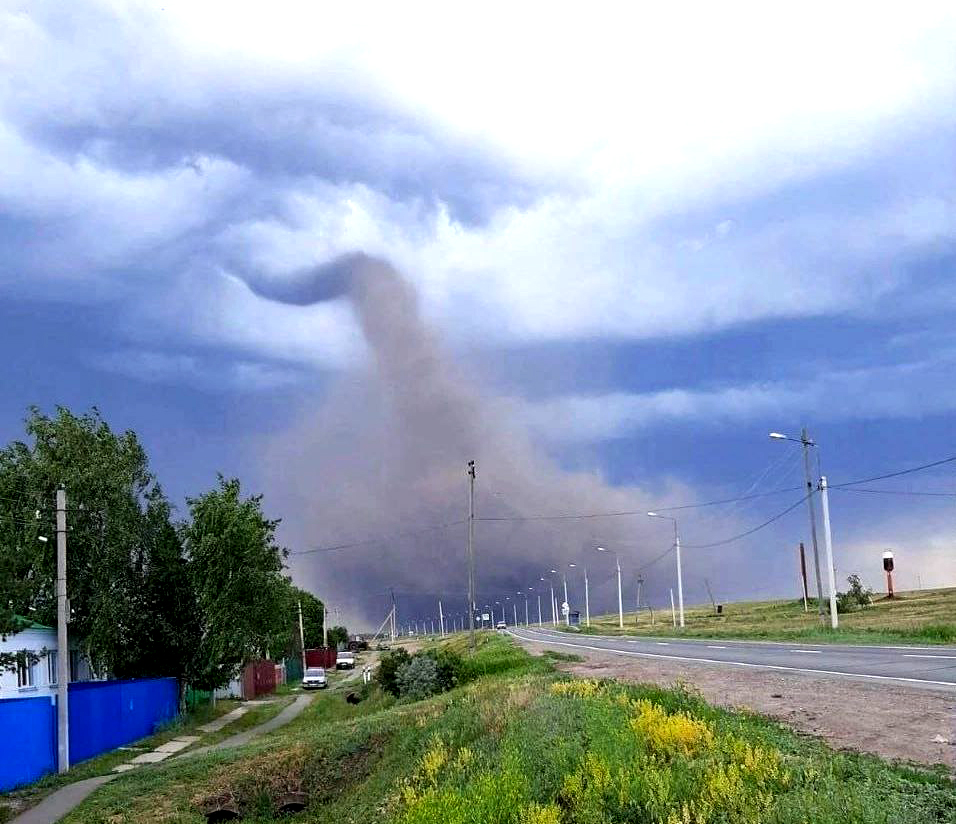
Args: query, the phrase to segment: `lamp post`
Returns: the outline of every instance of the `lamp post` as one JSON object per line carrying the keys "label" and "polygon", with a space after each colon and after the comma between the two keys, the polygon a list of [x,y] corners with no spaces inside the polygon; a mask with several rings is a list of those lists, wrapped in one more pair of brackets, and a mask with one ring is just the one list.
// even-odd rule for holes
{"label": "lamp post", "polygon": [[546,578],[544,577],[539,578],[542,582],[547,581],[550,587],[551,608],[552,614],[552,622],[553,626],[557,625],[553,580],[550,576]]}
{"label": "lamp post", "polygon": [[660,518],[672,521],[674,528],[674,544],[676,552],[677,579],[678,591],[678,600],[679,622],[681,628],[685,627],[683,596],[682,585],[682,576],[680,546],[678,524],[677,519],[669,516],[659,514],[655,512],[648,512],[646,516]]}
{"label": "lamp post", "polygon": [[[540,592],[537,592],[537,600],[538,622],[539,627],[543,625],[542,619],[541,600],[541,596]],[[532,587],[528,589],[533,589]]]}
{"label": "lamp post", "polygon": [[501,603],[500,601],[495,601],[495,605],[501,606],[502,614],[502,622],[505,622],[504,607]]}
{"label": "lamp post", "polygon": [[776,432],[769,433],[769,437],[776,440],[785,440],[800,443],[803,449],[805,480],[807,492],[807,500],[811,531],[811,539],[813,548],[818,600],[818,611],[822,622],[824,618],[823,596],[815,513],[813,494],[814,490],[811,476],[809,450],[811,446],[818,446],[809,436],[807,429],[803,427],[799,438]]}
{"label": "lamp post", "polygon": [[[554,574],[561,574],[563,582],[564,600],[562,606],[562,611],[565,615],[565,621],[567,626],[570,626],[570,605],[568,596],[567,579],[566,572],[563,571],[559,573],[558,570],[552,569],[550,573]],[[567,611],[565,613],[565,606],[567,607]]]}
{"label": "lamp post", "polygon": [[[619,619],[619,628],[623,629],[624,625],[623,620],[623,610],[622,587],[621,575],[620,558],[618,553],[614,552],[616,564],[618,591]],[[607,552],[608,550],[603,547],[597,547],[597,551],[602,552]]]}
{"label": "lamp post", "polygon": [[529,625],[529,611],[528,594],[526,591],[525,596],[525,619],[526,617],[525,626],[528,627]]}
{"label": "lamp post", "polygon": [[[511,601],[510,596],[506,596],[505,599],[505,601]],[[504,616],[504,611],[505,605],[503,605],[503,614]],[[505,620],[506,623],[506,617],[504,620]]]}

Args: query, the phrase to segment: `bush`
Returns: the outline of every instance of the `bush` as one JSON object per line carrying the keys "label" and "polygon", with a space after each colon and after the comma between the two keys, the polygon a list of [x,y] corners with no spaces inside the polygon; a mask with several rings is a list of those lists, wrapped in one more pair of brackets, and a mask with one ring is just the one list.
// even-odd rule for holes
{"label": "bush", "polygon": [[447,647],[432,648],[418,655],[430,658],[436,663],[439,692],[450,690],[462,683],[464,674],[464,661],[461,655]]}
{"label": "bush", "polygon": [[837,605],[837,612],[842,613],[851,612],[870,605],[872,602],[872,589],[863,586],[859,576],[855,574],[851,574],[847,579],[849,587],[847,592],[838,592],[836,597]]}
{"label": "bush", "polygon": [[417,655],[398,669],[396,676],[400,695],[415,700],[424,699],[441,691],[439,683],[439,666],[431,655]]}
{"label": "bush", "polygon": [[397,697],[401,694],[397,677],[398,670],[411,661],[411,657],[404,647],[399,647],[382,656],[377,673],[377,679],[383,690],[388,693]]}

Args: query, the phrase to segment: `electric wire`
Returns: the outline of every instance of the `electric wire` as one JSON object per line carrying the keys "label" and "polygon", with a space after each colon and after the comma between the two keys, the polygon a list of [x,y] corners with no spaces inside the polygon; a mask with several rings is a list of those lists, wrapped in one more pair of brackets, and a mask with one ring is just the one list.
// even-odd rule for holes
{"label": "electric wire", "polygon": [[303,555],[338,551],[351,548],[379,543],[397,538],[409,537],[467,523],[464,518],[456,521],[448,522],[414,530],[407,530],[373,538],[330,546],[316,547],[303,550],[291,551],[288,555]]}
{"label": "electric wire", "polygon": [[782,511],[757,526],[737,535],[722,540],[704,544],[682,544],[682,547],[693,549],[702,549],[725,545],[749,536],[761,530],[775,522],[795,509],[810,497],[809,493]]}

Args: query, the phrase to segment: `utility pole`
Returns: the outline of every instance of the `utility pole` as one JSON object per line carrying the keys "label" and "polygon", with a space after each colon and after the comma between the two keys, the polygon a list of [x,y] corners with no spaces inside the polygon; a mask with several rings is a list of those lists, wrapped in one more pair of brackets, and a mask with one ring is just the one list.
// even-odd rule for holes
{"label": "utility pole", "polygon": [[804,464],[808,507],[811,530],[811,540],[813,549],[818,600],[818,611],[822,621],[824,618],[823,594],[815,516],[815,509],[813,501],[814,492],[811,474],[809,447],[815,444],[809,437],[806,427],[802,427],[801,432],[801,440],[804,456]]}
{"label": "utility pole", "polygon": [[69,604],[67,596],[66,491],[61,485],[56,492],[56,497],[57,593],[57,672],[58,774],[66,773],[70,767],[68,692],[70,673],[70,653],[67,626],[69,618]]}
{"label": "utility pole", "polygon": [[677,573],[679,621],[681,629],[685,627],[684,603],[683,597],[680,542],[678,530],[677,522],[675,519],[674,523],[675,539]]}
{"label": "utility pole", "polygon": [[836,602],[836,591],[835,572],[833,560],[832,537],[831,533],[828,498],[828,488],[826,476],[821,476],[820,485],[824,532],[824,537],[827,556],[827,565],[829,592],[830,616],[831,629],[838,629],[838,616]]}
{"label": "utility pole", "polygon": [[[563,575],[564,597],[564,602],[567,606],[567,612],[565,613],[566,623],[567,626],[570,626],[570,604],[568,598],[567,580],[567,576],[566,571]],[[562,611],[564,611],[564,606],[562,606]]]}
{"label": "utility pole", "polygon": [[529,625],[529,610],[528,597],[529,596],[525,595],[525,615],[526,619],[525,626],[528,627]]}
{"label": "utility pole", "polygon": [[323,601],[323,609],[322,613],[323,619],[323,649],[328,649],[328,643],[327,636],[328,630],[328,623],[327,619],[328,613],[328,607],[327,602]]}
{"label": "utility pole", "polygon": [[642,575],[638,575],[637,582],[638,587],[637,591],[637,595],[636,612],[635,624],[637,624],[639,619],[639,614],[641,603],[644,580]]}
{"label": "utility pole", "polygon": [[800,569],[802,586],[802,594],[805,614],[808,612],[808,592],[806,566],[804,544],[800,541],[799,548]]}
{"label": "utility pole", "polygon": [[538,625],[539,627],[543,625],[542,619],[541,600],[541,596],[539,592],[537,595],[538,619]]}
{"label": "utility pole", "polygon": [[298,600],[298,618],[300,634],[300,640],[303,678],[305,676],[306,666],[306,656],[304,640],[304,636],[303,615],[302,611],[301,600]]}
{"label": "utility pole", "polygon": [[518,625],[517,608],[516,599],[513,603],[513,607],[514,625],[516,628]]}
{"label": "utility pole", "polygon": [[709,584],[709,581],[706,577],[704,580],[708,595],[712,603],[713,610],[715,615],[717,614],[717,606],[714,598]]}
{"label": "utility pole", "polygon": [[440,630],[442,639],[445,635],[445,630],[444,619],[441,600],[439,598],[438,604],[439,612]]}
{"label": "utility pole", "polygon": [[585,564],[584,569],[585,599],[586,625],[589,629],[590,625],[589,596],[589,586],[587,570],[587,566]]}
{"label": "utility pole", "polygon": [[674,600],[673,588],[670,588],[670,598],[672,614],[672,622],[674,627],[676,628],[677,624]]}
{"label": "utility pole", "polygon": [[615,552],[617,577],[619,614],[619,629],[624,629],[623,614],[622,583],[619,555]]}
{"label": "utility pole", "polygon": [[476,643],[474,621],[475,599],[475,583],[474,538],[475,508],[475,498],[474,494],[476,473],[475,460],[470,460],[467,465],[467,472],[469,480],[469,511],[467,535],[469,618],[470,646],[473,653],[476,648]]}

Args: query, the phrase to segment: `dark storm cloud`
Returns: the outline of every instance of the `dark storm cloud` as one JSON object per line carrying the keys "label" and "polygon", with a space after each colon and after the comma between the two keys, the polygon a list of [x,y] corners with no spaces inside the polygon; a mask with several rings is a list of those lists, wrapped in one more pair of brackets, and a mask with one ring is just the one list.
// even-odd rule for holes
{"label": "dark storm cloud", "polygon": [[192,165],[201,157],[221,158],[251,172],[261,182],[280,189],[296,178],[313,178],[337,185],[364,185],[398,202],[415,201],[432,208],[445,205],[454,219],[466,224],[484,223],[501,204],[527,205],[543,188],[489,143],[455,134],[373,89],[371,81],[333,69],[308,71],[221,61],[188,53],[165,39],[165,33],[134,14],[111,15],[104,9],[77,3],[67,8],[41,5],[31,9],[30,20],[42,30],[44,45],[21,56],[7,77],[7,93],[0,98],[4,117],[32,143],[71,163],[86,157],[97,164],[127,173],[155,173]]}

